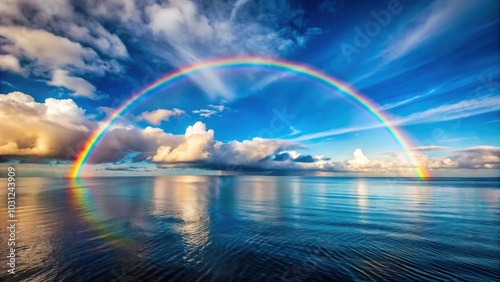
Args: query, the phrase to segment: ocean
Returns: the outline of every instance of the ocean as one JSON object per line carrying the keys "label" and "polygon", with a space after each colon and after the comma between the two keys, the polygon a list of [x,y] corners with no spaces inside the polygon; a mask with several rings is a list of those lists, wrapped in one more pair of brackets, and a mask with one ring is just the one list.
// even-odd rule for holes
{"label": "ocean", "polygon": [[500,179],[461,179],[443,178],[424,181],[410,178],[349,178],[266,176],[166,176],[156,177],[87,178],[76,181],[63,178],[16,178],[15,213],[16,226],[15,275],[8,274],[7,260],[9,231],[7,226],[7,179],[1,179],[0,231],[0,249],[2,260],[0,280],[25,281],[500,281]]}

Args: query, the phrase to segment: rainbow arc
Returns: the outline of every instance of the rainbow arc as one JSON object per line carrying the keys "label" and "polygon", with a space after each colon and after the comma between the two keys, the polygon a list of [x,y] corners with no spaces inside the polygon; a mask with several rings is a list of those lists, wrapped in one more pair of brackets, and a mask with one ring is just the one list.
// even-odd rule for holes
{"label": "rainbow arc", "polygon": [[159,88],[174,84],[184,77],[200,72],[212,69],[240,67],[257,67],[276,70],[291,73],[311,79],[331,88],[336,89],[351,99],[368,112],[382,124],[404,151],[409,161],[414,168],[415,176],[424,179],[430,176],[429,172],[416,160],[411,149],[412,146],[410,141],[401,130],[391,124],[390,120],[382,111],[378,110],[378,105],[343,81],[329,75],[313,68],[293,62],[268,58],[254,57],[237,57],[233,58],[226,58],[206,61],[194,64],[169,73],[140,90],[125,101],[108,116],[86,142],[79,153],[68,176],[74,178],[80,176],[83,167],[95,148],[112,124],[121,116],[133,105],[137,103],[140,98],[152,93]]}

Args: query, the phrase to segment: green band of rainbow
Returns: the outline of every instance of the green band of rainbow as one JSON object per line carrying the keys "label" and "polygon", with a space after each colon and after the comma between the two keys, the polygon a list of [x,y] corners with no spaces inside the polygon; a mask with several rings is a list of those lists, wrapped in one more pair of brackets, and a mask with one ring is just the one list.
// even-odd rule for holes
{"label": "green band of rainbow", "polygon": [[107,119],[103,121],[99,127],[86,142],[79,153],[69,174],[69,177],[79,177],[82,168],[91,154],[93,150],[105,134],[108,128],[133,104],[141,97],[163,86],[174,83],[179,79],[191,74],[205,70],[217,68],[238,67],[253,67],[270,68],[292,73],[314,79],[345,94],[354,101],[374,116],[378,121],[382,123],[395,140],[405,152],[410,162],[415,168],[415,175],[420,178],[425,178],[429,177],[429,173],[415,158],[411,150],[411,143],[398,128],[392,125],[388,117],[382,112],[378,110],[378,106],[372,101],[343,82],[316,69],[293,62],[268,58],[254,57],[237,57],[235,58],[226,58],[206,61],[194,64],[170,73],[164,76],[141,90],[122,103]]}

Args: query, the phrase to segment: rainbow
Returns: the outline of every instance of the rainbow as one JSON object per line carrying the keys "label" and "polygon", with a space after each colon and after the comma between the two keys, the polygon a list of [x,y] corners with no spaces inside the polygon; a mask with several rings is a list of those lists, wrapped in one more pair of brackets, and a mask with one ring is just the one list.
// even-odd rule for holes
{"label": "rainbow", "polygon": [[135,241],[124,232],[117,232],[120,230],[120,226],[113,225],[111,221],[106,221],[103,215],[95,204],[95,197],[92,193],[95,187],[90,187],[89,183],[84,183],[82,178],[71,178],[68,182],[69,194],[68,192],[69,204],[73,203],[75,207],[74,211],[78,211],[82,219],[97,232],[98,238],[102,238],[113,245],[122,249],[127,249],[135,247]]}
{"label": "rainbow", "polygon": [[415,168],[415,173],[416,177],[425,179],[430,176],[426,168],[421,166],[414,156],[410,148],[412,147],[411,143],[398,128],[392,125],[388,117],[382,112],[378,108],[376,104],[344,82],[313,68],[293,62],[268,58],[254,57],[236,57],[234,58],[227,58],[205,61],[191,65],[167,74],[134,94],[120,105],[117,109],[104,120],[99,127],[86,142],[79,153],[69,173],[69,177],[74,178],[79,176],[82,169],[93,150],[105,134],[108,128],[132,105],[142,97],[163,86],[174,84],[180,79],[189,75],[206,70],[211,69],[234,67],[258,67],[274,69],[295,74],[309,78],[319,82],[327,86],[338,90],[345,94],[370,113],[380,122],[384,125],[387,130],[404,151],[409,161]]}

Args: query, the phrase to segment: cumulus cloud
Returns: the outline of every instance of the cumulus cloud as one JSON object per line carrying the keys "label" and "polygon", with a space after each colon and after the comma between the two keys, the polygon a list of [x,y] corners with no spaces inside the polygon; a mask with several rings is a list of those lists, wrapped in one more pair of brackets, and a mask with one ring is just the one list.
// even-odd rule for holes
{"label": "cumulus cloud", "polygon": [[[296,144],[282,140],[256,138],[252,140],[238,141],[224,143],[214,140],[214,130],[207,130],[205,124],[198,122],[188,127],[184,135],[173,135],[165,132],[160,128],[148,127],[142,129],[127,125],[114,125],[106,134],[95,149],[89,160],[90,163],[116,162],[126,160],[131,162],[150,161],[157,163],[179,165],[199,162],[205,165],[216,164],[253,164],[267,158],[277,152],[283,150],[301,147]],[[98,127],[98,123],[89,116],[71,99],[59,99],[49,98],[42,102],[36,102],[32,96],[19,92],[14,92],[6,94],[0,94],[0,117],[3,121],[3,131],[0,137],[0,156],[17,157],[23,156],[70,160],[74,158],[92,132]]]}
{"label": "cumulus cloud", "polygon": [[436,159],[430,161],[429,167],[437,169],[461,168],[468,169],[500,169],[500,147],[488,146],[478,146],[476,147],[472,147],[455,151],[452,156]]}
{"label": "cumulus cloud", "polygon": [[185,113],[186,112],[177,108],[175,108],[171,110],[165,109],[159,109],[149,112],[145,112],[140,115],[137,119],[138,120],[145,120],[152,124],[153,125],[158,125],[163,121],[168,121],[171,117],[184,115]]}
{"label": "cumulus cloud", "polygon": [[147,127],[143,129],[130,126],[115,126],[108,131],[95,149],[89,159],[89,163],[104,163],[125,161],[124,159],[129,162],[141,162],[146,160],[156,153],[157,149],[161,146],[168,144],[171,146],[176,146],[182,142],[182,138],[165,132],[161,129],[152,127]]}
{"label": "cumulus cloud", "polygon": [[205,124],[198,122],[191,126],[189,126],[186,130],[184,137],[181,143],[175,145],[173,144],[164,145],[159,147],[156,154],[150,159],[155,162],[170,163],[183,163],[201,161],[207,160],[211,155],[211,150],[214,145],[214,130],[206,130]]}
{"label": "cumulus cloud", "polygon": [[175,145],[170,144],[159,147],[156,153],[151,159],[154,162],[166,164],[189,163],[199,162],[201,166],[223,165],[247,165],[256,164],[268,158],[277,152],[292,148],[300,148],[300,145],[283,140],[255,138],[251,140],[235,141],[224,143],[214,140],[214,130],[207,130],[205,124],[201,122],[197,122],[193,126],[189,126],[182,138],[182,142]]}
{"label": "cumulus cloud", "polygon": [[[117,163],[152,162],[161,167],[185,167],[233,170],[336,172],[391,173],[411,176],[416,166],[404,158],[391,157],[371,158],[365,155],[361,149],[355,149],[352,158],[345,160],[335,160],[322,156],[302,154],[293,150],[308,148],[288,140],[255,138],[250,140],[222,142],[216,140],[214,130],[208,129],[204,123],[198,122],[188,127],[183,135],[174,135],[153,127],[139,128],[125,124],[113,125],[102,139],[89,159],[89,163]],[[43,102],[37,102],[29,95],[19,92],[13,92],[6,94],[0,94],[0,116],[3,130],[0,136],[0,159],[19,157],[70,160],[74,158],[91,134],[100,125],[72,100],[48,98]],[[411,152],[419,164],[432,170],[447,169],[500,169],[500,147],[486,146],[466,148],[452,152],[450,156],[430,158],[424,154],[425,151],[443,149],[435,146],[415,147]]]}
{"label": "cumulus cloud", "polygon": [[304,155],[299,153],[295,151],[284,151],[277,154],[276,154],[270,158],[274,161],[289,161],[301,163],[312,163],[322,161],[327,161],[331,158],[327,158],[321,155],[320,156],[316,155]]}
{"label": "cumulus cloud", "polygon": [[2,121],[2,134],[0,134],[0,156],[32,156],[64,159],[70,157],[75,153],[79,143],[86,139],[91,129],[91,124],[85,116],[84,110],[79,107],[70,99],[65,99],[61,100],[50,98],[46,99],[43,103],[38,103],[29,95],[19,92],[14,92],[7,94],[0,94],[0,117]]}

